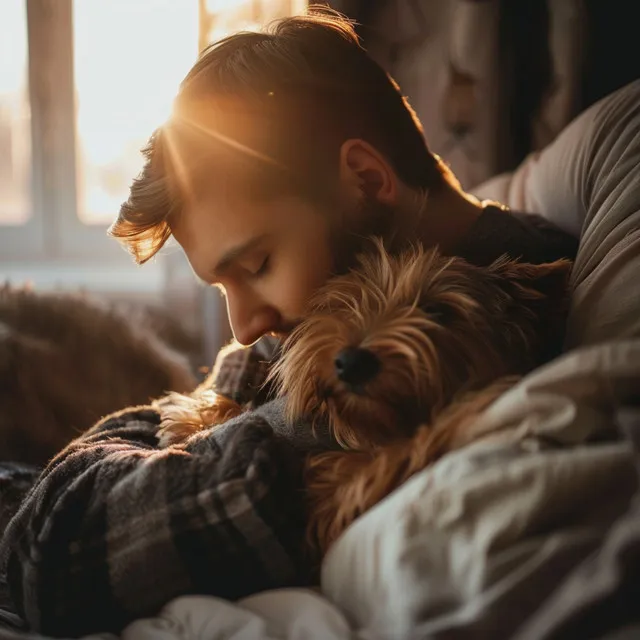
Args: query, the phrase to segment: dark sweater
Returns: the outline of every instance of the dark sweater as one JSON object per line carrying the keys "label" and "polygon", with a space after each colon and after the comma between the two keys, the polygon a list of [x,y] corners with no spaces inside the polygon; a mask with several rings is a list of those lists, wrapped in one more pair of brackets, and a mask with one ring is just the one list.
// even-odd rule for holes
{"label": "dark sweater", "polygon": [[540,264],[554,261],[562,258],[575,259],[578,247],[578,239],[559,229],[538,215],[512,212],[494,205],[488,205],[477,220],[464,240],[457,245],[453,253],[464,258],[469,262],[481,266],[489,264],[503,255],[529,263]]}

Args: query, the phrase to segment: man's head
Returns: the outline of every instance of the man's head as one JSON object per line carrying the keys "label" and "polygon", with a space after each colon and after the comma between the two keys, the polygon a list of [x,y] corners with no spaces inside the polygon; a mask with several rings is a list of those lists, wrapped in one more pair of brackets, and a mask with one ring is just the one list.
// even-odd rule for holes
{"label": "man's head", "polygon": [[153,135],[146,151],[146,163],[110,232],[126,244],[139,263],[147,261],[173,235],[185,251],[194,271],[204,281],[220,285],[226,295],[230,321],[237,340],[247,345],[268,332],[287,332],[302,317],[308,298],[333,273],[345,271],[362,245],[362,238],[371,234],[403,239],[403,211],[444,184],[446,171],[426,146],[419,121],[393,81],[361,48],[351,23],[327,11],[281,20],[265,33],[239,33],[207,48],[181,85],[171,119]]}

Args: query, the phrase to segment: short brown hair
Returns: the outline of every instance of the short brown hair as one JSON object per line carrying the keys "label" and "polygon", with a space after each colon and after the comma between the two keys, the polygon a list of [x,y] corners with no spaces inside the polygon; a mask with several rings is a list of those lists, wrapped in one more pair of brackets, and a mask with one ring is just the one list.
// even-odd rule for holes
{"label": "short brown hair", "polygon": [[[349,138],[363,138],[385,156],[403,181],[413,188],[432,188],[441,183],[443,169],[439,160],[428,149],[419,120],[393,80],[363,49],[351,22],[339,14],[325,8],[314,8],[306,15],[281,19],[261,33],[238,33],[216,43],[206,49],[182,83],[176,99],[177,105],[193,102],[206,103],[212,110],[222,98],[234,97],[263,111],[269,104],[274,111],[274,128],[280,132],[281,148],[276,152],[295,172],[307,193],[314,189],[313,182],[329,181],[327,171],[337,171],[339,145]],[[174,170],[167,147],[167,129],[159,128],[150,139],[144,152],[146,160],[142,172],[133,182],[130,193],[109,233],[124,243],[139,264],[154,256],[171,236],[169,217],[181,208],[180,191],[171,188]]]}

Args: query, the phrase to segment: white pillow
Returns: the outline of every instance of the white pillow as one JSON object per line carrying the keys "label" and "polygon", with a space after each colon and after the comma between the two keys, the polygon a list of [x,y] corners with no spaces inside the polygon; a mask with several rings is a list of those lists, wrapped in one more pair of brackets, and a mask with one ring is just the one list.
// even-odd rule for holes
{"label": "white pillow", "polygon": [[478,197],[500,200],[514,210],[539,213],[561,228],[581,238],[580,247],[574,268],[573,279],[575,288],[568,328],[567,347],[640,335],[640,80],[628,85],[598,102],[574,120],[542,153],[530,155],[514,173],[499,176],[473,190]]}

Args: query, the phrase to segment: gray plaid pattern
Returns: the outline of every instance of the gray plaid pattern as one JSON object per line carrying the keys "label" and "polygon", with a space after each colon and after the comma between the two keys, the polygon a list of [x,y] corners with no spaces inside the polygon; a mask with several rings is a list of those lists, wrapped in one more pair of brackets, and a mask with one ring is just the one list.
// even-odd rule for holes
{"label": "gray plaid pattern", "polygon": [[36,631],[76,636],[95,631],[117,631],[134,618],[153,614],[170,599],[186,593],[208,593],[233,600],[268,588],[290,585],[310,585],[313,580],[313,563],[302,547],[305,519],[301,475],[302,458],[260,415],[249,416],[228,435],[223,450],[216,441],[215,432],[205,433],[182,450],[156,450],[155,433],[159,422],[157,413],[143,408],[111,416],[65,450],[46,469],[5,532],[4,553],[8,553],[8,582],[19,612]]}

